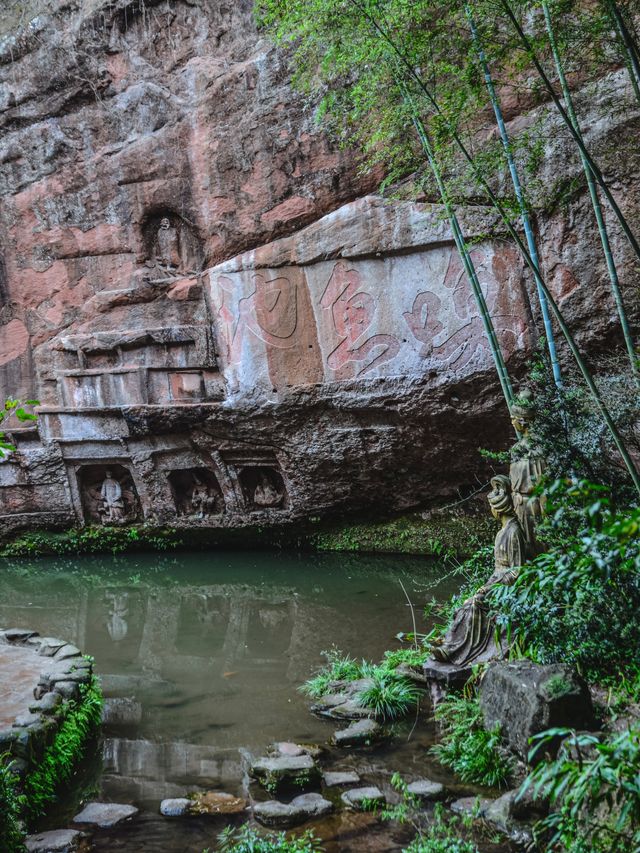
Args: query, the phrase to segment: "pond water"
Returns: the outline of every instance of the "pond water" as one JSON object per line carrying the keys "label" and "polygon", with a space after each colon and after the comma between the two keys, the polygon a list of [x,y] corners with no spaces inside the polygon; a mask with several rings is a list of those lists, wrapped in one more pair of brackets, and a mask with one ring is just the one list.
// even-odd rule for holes
{"label": "pond water", "polygon": [[[96,851],[199,853],[206,847],[213,848],[221,825],[210,819],[170,822],[158,816],[159,801],[201,789],[217,789],[248,796],[264,796],[246,778],[246,756],[259,755],[276,740],[325,744],[337,725],[313,716],[297,687],[323,663],[321,651],[333,645],[357,657],[379,660],[385,649],[396,647],[395,633],[412,629],[410,598],[421,630],[425,628],[420,612],[427,599],[447,599],[458,587],[441,566],[422,558],[325,554],[219,552],[5,561],[0,567],[0,625],[26,627],[76,643],[84,652],[93,655],[106,699],[106,726],[96,755],[87,760],[78,788],[93,783],[96,798],[139,805],[142,814],[131,826],[97,836]],[[333,768],[357,767],[365,781],[388,787],[391,774],[398,769],[408,778],[426,775],[451,783],[451,777],[426,754],[435,734],[424,713],[408,741],[409,727],[400,728],[393,742],[364,753],[329,751],[325,761]],[[319,826],[327,851],[400,850],[407,837],[406,831],[379,825],[370,815],[339,815]],[[47,821],[58,827],[71,818],[77,805],[73,795]]]}

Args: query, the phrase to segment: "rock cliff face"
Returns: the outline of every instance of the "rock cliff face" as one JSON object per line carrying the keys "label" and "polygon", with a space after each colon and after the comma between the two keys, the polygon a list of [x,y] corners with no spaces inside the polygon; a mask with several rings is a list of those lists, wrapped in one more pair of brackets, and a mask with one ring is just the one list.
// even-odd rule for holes
{"label": "rock cliff face", "polygon": [[[310,514],[361,510],[395,511],[449,494],[475,478],[478,446],[498,446],[508,440],[509,428],[479,319],[446,224],[432,205],[384,201],[373,195],[377,176],[359,177],[354,156],[339,150],[314,124],[311,108],[290,88],[284,59],[255,31],[250,0],[78,0],[58,4],[0,42],[0,396],[38,397],[42,404],[37,428],[12,431],[19,452],[0,465],[0,529],[133,520],[212,526],[283,523]],[[539,223],[545,270],[582,343],[595,352],[618,340],[617,325],[597,244],[582,237],[592,227],[586,197],[577,189],[567,205],[554,207]],[[517,254],[497,226],[491,211],[476,205],[461,212],[468,233],[478,237],[474,254],[510,367],[517,376],[535,344],[533,291]],[[591,143],[598,149],[627,213],[638,223],[638,153],[631,145],[619,178],[620,153],[640,122],[621,71],[604,80],[598,95],[584,94]],[[554,120],[549,118],[549,183],[567,184],[580,168]],[[638,278],[621,237],[615,241],[630,295]],[[609,90],[617,96],[618,112],[605,124],[595,119]],[[513,128],[531,123],[533,116],[518,116]]]}

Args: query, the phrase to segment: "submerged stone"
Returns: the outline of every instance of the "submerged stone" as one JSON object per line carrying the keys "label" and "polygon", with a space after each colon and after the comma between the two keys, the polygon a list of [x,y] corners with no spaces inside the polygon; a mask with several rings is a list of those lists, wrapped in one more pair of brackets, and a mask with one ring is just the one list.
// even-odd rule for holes
{"label": "submerged stone", "polygon": [[75,823],[86,823],[96,825],[102,828],[109,828],[117,825],[137,815],[139,810],[134,806],[125,804],[92,802],[86,805],[84,809],[77,815],[73,819]]}
{"label": "submerged stone", "polygon": [[333,741],[336,746],[345,747],[351,746],[366,745],[380,738],[383,732],[382,727],[375,720],[369,719],[364,719],[352,723],[347,728],[334,732]]}
{"label": "submerged stone", "polygon": [[443,784],[426,779],[420,779],[411,783],[406,787],[409,794],[423,801],[433,801],[441,799],[445,796],[445,789]]}
{"label": "submerged stone", "polygon": [[63,829],[43,832],[31,835],[27,837],[25,842],[27,853],[73,853],[77,850],[80,843],[85,836],[81,831],[76,830]]}
{"label": "submerged stone", "polygon": [[323,774],[323,782],[326,787],[335,787],[356,784],[360,783],[360,777],[356,771],[328,771]]}
{"label": "submerged stone", "polygon": [[191,802],[188,798],[169,798],[168,799],[162,800],[160,804],[160,814],[166,817],[181,817],[188,816],[190,812]]}
{"label": "submerged stone", "polygon": [[277,801],[272,801],[257,803],[254,807],[254,816],[258,822],[268,827],[285,828],[301,824],[310,819],[323,816],[333,811],[333,804],[317,793],[309,793],[298,796],[288,804]]}
{"label": "submerged stone", "polygon": [[369,806],[382,805],[386,803],[386,798],[377,786],[367,786],[346,791],[341,795],[341,799],[346,806],[358,810],[366,810]]}

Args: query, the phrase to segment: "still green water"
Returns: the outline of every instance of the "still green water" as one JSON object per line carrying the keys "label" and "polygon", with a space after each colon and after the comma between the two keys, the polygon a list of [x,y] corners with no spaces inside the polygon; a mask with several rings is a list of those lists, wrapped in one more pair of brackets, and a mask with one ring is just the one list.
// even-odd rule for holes
{"label": "still green water", "polygon": [[[313,716],[297,687],[322,664],[322,650],[335,646],[355,656],[379,661],[385,649],[397,647],[396,633],[413,629],[411,611],[402,586],[413,604],[420,631],[428,628],[421,618],[422,606],[433,597],[442,601],[456,591],[457,579],[448,579],[442,566],[420,557],[219,552],[5,561],[0,572],[0,626],[25,627],[75,643],[93,657],[106,699],[104,738],[84,781],[93,781],[96,798],[139,805],[143,813],[131,826],[99,836],[94,850],[194,853],[213,846],[221,825],[209,820],[167,821],[157,814],[160,800],[200,789],[218,789],[247,796],[258,795],[245,774],[248,755],[260,755],[273,741],[288,740],[325,744],[337,725]],[[409,741],[405,730],[390,743],[364,754],[328,752],[331,769],[356,767],[366,782],[387,785],[395,769],[414,779],[421,775],[452,781],[426,754],[434,732],[422,719]],[[329,850],[399,850],[407,835],[376,824],[370,816],[342,814],[325,821],[320,829]],[[71,817],[77,804],[72,798],[48,819],[58,827]]]}

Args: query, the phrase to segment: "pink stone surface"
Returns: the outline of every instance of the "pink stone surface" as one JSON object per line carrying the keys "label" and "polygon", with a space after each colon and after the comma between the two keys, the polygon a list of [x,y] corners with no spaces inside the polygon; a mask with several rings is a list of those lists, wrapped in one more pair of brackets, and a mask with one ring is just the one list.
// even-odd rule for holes
{"label": "pink stone surface", "polygon": [[36,654],[35,650],[27,647],[0,644],[0,728],[7,728],[11,726],[17,716],[28,712],[29,705],[34,702],[34,691],[43,667],[43,659]]}

